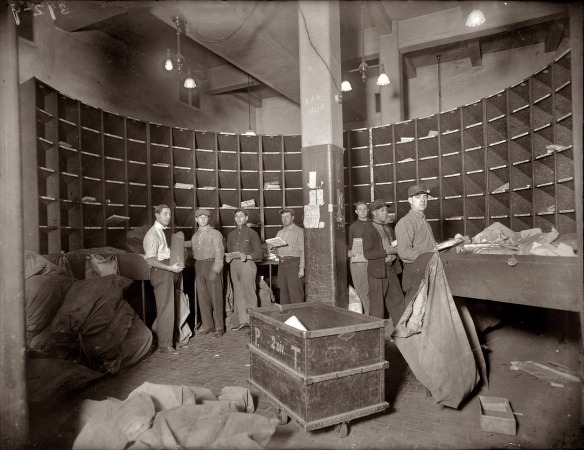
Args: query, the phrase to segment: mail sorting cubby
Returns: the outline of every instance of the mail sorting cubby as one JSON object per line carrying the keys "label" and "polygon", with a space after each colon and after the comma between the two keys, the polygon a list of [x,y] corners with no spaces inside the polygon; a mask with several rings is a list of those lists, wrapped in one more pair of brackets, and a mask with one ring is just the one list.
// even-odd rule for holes
{"label": "mail sorting cubby", "polygon": [[127,162],[126,166],[127,174],[127,194],[128,214],[129,220],[127,225],[131,228],[136,228],[149,223],[152,219],[148,209],[148,183],[149,173],[147,165],[148,160],[147,127],[145,123],[130,118],[127,122],[127,138],[126,142],[127,150]]}
{"label": "mail sorting cubby", "polygon": [[283,167],[282,136],[261,136],[261,172],[262,176],[261,180],[263,195],[263,203],[264,207],[280,207],[284,205],[284,181],[282,175]]}
{"label": "mail sorting cubby", "polygon": [[396,194],[397,202],[396,220],[398,220],[410,210],[403,201],[404,199],[407,203],[407,188],[416,181],[418,177],[417,170],[417,155],[415,138],[416,134],[416,123],[414,119],[394,124],[393,128],[395,148],[394,150],[395,164]]}
{"label": "mail sorting cubby", "polygon": [[269,136],[262,136],[261,169],[264,206],[268,207],[273,206],[283,206],[283,192],[284,180],[282,179],[283,163],[282,142],[281,137]]}
{"label": "mail sorting cubby", "polygon": [[507,97],[504,90],[486,98],[485,114],[486,114],[485,130],[484,134],[487,152],[487,183],[488,193],[487,197],[488,223],[499,222],[510,227],[510,196],[509,192],[510,178],[507,109]]}
{"label": "mail sorting cubby", "polygon": [[343,193],[344,211],[345,215],[344,219],[347,224],[350,224],[352,222],[354,215],[353,210],[353,206],[351,203],[350,180],[350,175],[351,167],[350,169],[349,150],[349,132],[344,130],[342,135],[343,141],[343,182],[344,184],[343,189]]}
{"label": "mail sorting cubby", "polygon": [[126,184],[126,200],[127,208],[125,216],[129,218],[124,224],[126,228],[124,231],[127,232],[129,228],[136,228],[149,223],[153,215],[149,214],[147,196],[143,203],[134,203],[136,199],[140,197],[136,191],[143,190],[147,186],[148,180],[148,172],[147,167],[148,157],[147,134],[147,124],[135,119],[128,118],[126,121],[126,171],[127,175]]}
{"label": "mail sorting cubby", "polygon": [[[247,225],[252,229],[257,232],[260,239],[264,240],[266,238],[262,238],[262,227],[261,225],[262,221],[260,215],[260,207],[245,209],[248,213],[248,220]],[[234,214],[232,211],[232,221],[234,221]]]}
{"label": "mail sorting cubby", "polygon": [[[371,154],[371,159],[373,175],[373,199],[382,199],[388,202],[393,202],[395,198],[394,193],[394,182],[395,178],[393,161],[392,128],[384,126],[371,129],[371,141],[372,145]],[[391,213],[395,212],[395,207],[388,207]],[[351,212],[353,216],[355,208],[351,207]]]}
{"label": "mail sorting cubby", "polygon": [[[103,179],[86,176],[82,177],[82,209],[81,207],[83,226],[83,248],[99,247],[105,245],[104,223],[105,219],[105,213],[103,203],[104,199],[103,194]],[[82,155],[82,157],[89,158],[100,161],[102,159],[92,156]]]}
{"label": "mail sorting cubby", "polygon": [[217,169],[217,138],[216,133],[200,131],[196,131],[194,144],[195,148],[195,166],[194,177],[195,199],[194,208],[204,208],[209,209],[211,213],[210,222],[211,226],[218,226],[218,197],[217,186],[218,182]]}
{"label": "mail sorting cubby", "polygon": [[218,142],[217,162],[218,166],[218,180],[219,186],[218,193],[219,209],[218,223],[222,234],[226,237],[235,227],[234,214],[236,208],[240,206],[241,202],[240,195],[240,181],[238,155],[238,139],[237,135],[229,135],[219,134],[217,138]]}
{"label": "mail sorting cubby", "polygon": [[452,237],[457,233],[464,233],[463,208],[462,196],[463,190],[462,175],[463,171],[462,162],[462,124],[461,107],[453,110],[443,112],[439,114],[439,145],[440,157],[439,161],[440,173],[438,188],[435,193],[431,190],[432,196],[440,199],[441,210],[437,211],[437,218],[442,219],[442,229],[439,235],[443,239]]}
{"label": "mail sorting cubby", "polygon": [[260,162],[260,155],[259,150],[260,142],[258,136],[251,136],[239,135],[240,165],[240,195],[241,202],[246,208],[261,207],[263,201],[260,188],[261,177]]}
{"label": "mail sorting cubby", "polygon": [[[281,217],[279,213],[280,207],[264,207],[263,210],[264,234],[264,239],[272,238],[276,236],[278,230],[281,229],[282,225]],[[299,224],[295,213],[295,222]]]}
{"label": "mail sorting cubby", "polygon": [[194,164],[194,132],[190,130],[182,128],[170,128],[171,140],[171,187],[173,202],[168,205],[172,207],[172,222],[175,230],[183,232],[185,239],[189,239],[195,224],[194,215],[194,171],[192,168]]}
{"label": "mail sorting cubby", "polygon": [[[219,178],[219,187],[218,198],[220,208],[235,208],[239,206],[241,202],[240,197],[240,183],[238,151],[238,136],[234,134],[219,133],[217,136],[217,159]],[[234,227],[233,213],[230,218],[228,213],[220,213],[220,217],[226,217],[221,219],[221,224],[230,227]]]}
{"label": "mail sorting cubby", "polygon": [[[440,197],[441,193],[440,186],[440,158],[434,154],[439,152],[439,137],[425,136],[418,143],[418,155],[428,155],[419,157],[417,170],[419,181],[425,185],[430,192],[425,214],[432,229],[436,239],[439,240],[442,233],[441,226],[438,217],[440,217]],[[407,189],[412,183],[410,182],[402,183],[398,187],[398,197],[400,200],[398,215],[400,218],[409,211],[410,204],[407,202]],[[406,199],[405,201],[401,201],[402,197]]]}
{"label": "mail sorting cubby", "polygon": [[103,135],[104,143],[104,185],[105,245],[120,248],[124,248],[128,223],[126,177],[126,161],[125,118],[116,115],[104,112],[104,131]]}
{"label": "mail sorting cubby", "polygon": [[480,101],[462,106],[462,129],[463,169],[465,220],[465,235],[474,236],[487,226],[486,209],[486,180],[485,161],[486,155],[484,137],[484,114],[483,109],[484,103]]}
{"label": "mail sorting cubby", "polygon": [[172,205],[173,201],[171,188],[172,184],[172,179],[171,158],[172,154],[171,147],[171,137],[170,128],[157,124],[150,124],[150,164],[148,169],[150,177],[148,185],[150,189],[150,204],[153,206],[161,204]]}
{"label": "mail sorting cubby", "polygon": [[[350,212],[354,210],[354,204],[359,201],[364,201],[368,203],[372,200],[372,187],[371,168],[369,155],[370,143],[370,129],[349,130],[346,134],[345,143],[346,147],[344,160],[346,161],[346,167],[344,179],[345,188],[347,217],[354,217]],[[347,220],[350,223],[352,219]]]}
{"label": "mail sorting cubby", "polygon": [[284,149],[283,172],[289,174],[288,178],[284,180],[284,201],[283,206],[300,208],[304,204],[302,186],[302,166],[301,143],[301,137],[298,135],[284,135],[283,140]]}

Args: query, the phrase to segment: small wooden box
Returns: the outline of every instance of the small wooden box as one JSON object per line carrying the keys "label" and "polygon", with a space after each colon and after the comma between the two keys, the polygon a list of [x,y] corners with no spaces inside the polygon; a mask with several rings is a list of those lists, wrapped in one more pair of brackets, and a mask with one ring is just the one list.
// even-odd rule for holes
{"label": "small wooden box", "polygon": [[[343,422],[386,409],[389,405],[385,401],[384,371],[387,366],[384,349],[384,321],[340,308],[320,303],[303,303],[283,306],[272,306],[250,310],[250,383],[267,396],[279,407],[285,410],[289,416],[306,429],[311,430]],[[293,314],[308,330],[303,332],[284,323]]]}
{"label": "small wooden box", "polygon": [[508,435],[516,435],[516,420],[510,405],[509,401],[505,398],[482,396],[479,395],[480,423],[481,429],[484,431],[498,433]]}

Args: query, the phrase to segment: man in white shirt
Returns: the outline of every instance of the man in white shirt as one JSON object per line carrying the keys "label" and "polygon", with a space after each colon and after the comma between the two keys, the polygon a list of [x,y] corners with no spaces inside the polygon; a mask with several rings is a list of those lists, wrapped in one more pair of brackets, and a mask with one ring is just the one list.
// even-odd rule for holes
{"label": "man in white shirt", "polygon": [[155,207],[155,213],[156,221],[144,237],[143,246],[145,253],[145,259],[150,268],[150,281],[154,289],[157,314],[157,333],[159,352],[169,354],[177,355],[181,353],[173,347],[175,324],[175,285],[184,266],[181,262],[169,266],[170,250],[163,230],[170,224],[171,216],[171,211],[169,207],[163,204]]}
{"label": "man in white shirt", "polygon": [[279,211],[284,228],[278,231],[276,237],[280,237],[287,245],[276,248],[276,253],[279,261],[278,270],[278,283],[280,295],[280,304],[300,303],[305,301],[304,294],[304,279],[303,281],[305,267],[304,254],[304,229],[296,226],[294,222],[294,210],[289,208],[284,208]]}

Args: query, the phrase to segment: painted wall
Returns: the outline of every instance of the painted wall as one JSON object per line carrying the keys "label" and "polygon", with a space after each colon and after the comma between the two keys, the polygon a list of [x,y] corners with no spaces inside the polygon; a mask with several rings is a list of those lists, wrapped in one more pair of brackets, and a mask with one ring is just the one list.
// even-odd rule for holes
{"label": "painted wall", "polygon": [[263,134],[301,134],[300,106],[288,99],[283,97],[264,98],[262,104],[262,108],[257,110],[257,118],[258,128],[256,132]]}
{"label": "painted wall", "polygon": [[[469,59],[441,64],[441,78],[442,100],[441,111],[449,110],[470,103],[497,92],[526,78],[551,62],[568,48],[570,40],[564,39],[556,52],[545,53],[543,43],[495,53],[483,54],[482,65],[478,67],[472,67]],[[406,118],[424,117],[438,112],[438,84],[437,65],[417,68],[417,77],[406,81]]]}
{"label": "painted wall", "polygon": [[91,105],[126,116],[168,125],[213,131],[237,132],[247,129],[247,106],[229,96],[202,96],[200,111],[178,102],[179,81],[175,72],[167,72],[163,69],[161,56],[144,54],[98,31],[83,31],[68,33],[54,26],[49,14],[35,17],[35,39],[34,44],[19,38],[19,64],[21,82],[34,76],[71,97]]}

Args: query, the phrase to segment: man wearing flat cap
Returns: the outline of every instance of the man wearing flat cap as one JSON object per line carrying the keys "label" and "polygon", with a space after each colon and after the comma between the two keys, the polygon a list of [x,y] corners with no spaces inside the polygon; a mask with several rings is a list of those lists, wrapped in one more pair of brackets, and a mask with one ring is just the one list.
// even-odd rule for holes
{"label": "man wearing flat cap", "polygon": [[198,208],[195,212],[195,217],[199,228],[192,238],[191,243],[195,265],[195,278],[197,289],[197,299],[201,314],[203,334],[214,333],[214,337],[221,337],[225,332],[223,286],[223,279],[222,274],[224,253],[223,240],[222,234],[209,225],[211,212],[208,208]]}
{"label": "man wearing flat cap", "polygon": [[401,266],[397,256],[397,247],[391,243],[395,240],[393,230],[386,223],[388,214],[386,201],[378,198],[369,205],[372,218],[372,222],[367,222],[363,232],[363,253],[368,262],[367,272],[368,276],[370,307],[370,315],[379,318],[385,318],[385,309],[387,309],[395,327],[396,326],[405,309],[404,296],[397,276],[401,271]]}
{"label": "man wearing flat cap", "polygon": [[284,208],[279,211],[284,229],[279,230],[276,236],[282,239],[287,245],[277,247],[275,251],[279,261],[278,268],[278,281],[280,304],[300,303],[305,301],[304,296],[304,286],[303,282],[305,262],[304,259],[304,230],[294,224],[294,210],[289,208]]}
{"label": "man wearing flat cap", "polygon": [[261,261],[262,257],[262,251],[260,238],[256,232],[247,226],[248,217],[248,213],[245,209],[239,208],[235,210],[234,217],[237,228],[229,233],[227,240],[227,249],[226,262],[230,264],[229,270],[233,288],[235,308],[238,314],[239,324],[231,329],[236,331],[249,328],[249,320],[247,308],[257,307],[256,273],[257,274],[256,261]]}
{"label": "man wearing flat cap", "polygon": [[410,211],[403,217],[398,222],[396,226],[397,246],[398,254],[404,263],[404,271],[402,277],[402,284],[403,290],[407,293],[411,285],[411,278],[412,274],[410,265],[423,253],[436,252],[437,248],[431,228],[425,218],[424,211],[426,209],[428,201],[429,190],[424,184],[418,184],[411,186],[408,190],[408,201],[411,206]]}

